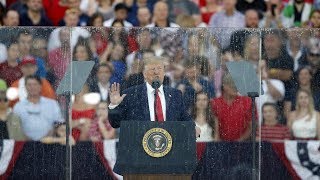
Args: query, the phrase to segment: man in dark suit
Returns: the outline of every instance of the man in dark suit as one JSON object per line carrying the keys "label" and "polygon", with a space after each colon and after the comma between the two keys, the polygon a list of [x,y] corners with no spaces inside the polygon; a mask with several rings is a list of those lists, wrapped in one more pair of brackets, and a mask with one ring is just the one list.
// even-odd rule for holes
{"label": "man in dark suit", "polygon": [[[123,95],[120,95],[120,84],[112,84],[110,91],[109,120],[112,127],[116,128],[120,127],[120,121],[193,121],[185,109],[181,91],[171,88],[172,87],[162,85],[164,78],[164,66],[162,58],[153,56],[144,60],[144,68],[143,72],[145,83],[143,84],[132,87],[123,91]],[[160,86],[155,96],[155,90],[152,86],[152,82],[159,82]]]}

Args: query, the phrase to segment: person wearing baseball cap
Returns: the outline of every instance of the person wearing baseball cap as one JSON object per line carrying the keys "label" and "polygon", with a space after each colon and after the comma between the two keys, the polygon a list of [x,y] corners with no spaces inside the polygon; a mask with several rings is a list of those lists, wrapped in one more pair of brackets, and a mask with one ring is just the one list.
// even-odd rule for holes
{"label": "person wearing baseball cap", "polygon": [[[37,63],[35,57],[31,56],[24,56],[19,64],[20,67],[23,75],[22,78],[19,79],[12,83],[11,87],[17,88],[18,90],[18,99],[17,99],[14,101],[10,102],[10,106],[13,107],[14,105],[18,100],[19,99],[20,100],[27,98],[28,95],[25,86],[25,77],[35,75],[38,69]],[[55,99],[56,97],[55,93],[50,83],[44,78],[42,78],[41,81],[42,81],[41,94],[43,96],[51,99]]]}

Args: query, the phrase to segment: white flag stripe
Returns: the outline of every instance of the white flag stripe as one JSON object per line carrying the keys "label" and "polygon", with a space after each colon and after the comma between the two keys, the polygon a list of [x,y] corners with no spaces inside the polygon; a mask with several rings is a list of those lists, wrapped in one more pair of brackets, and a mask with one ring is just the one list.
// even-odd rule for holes
{"label": "white flag stripe", "polygon": [[[303,166],[300,161],[297,150],[297,141],[285,141],[285,153],[293,168],[301,179],[314,180],[320,180],[320,177],[318,176],[313,175],[313,173],[308,169]],[[319,141],[309,141],[307,146],[309,151],[304,153],[308,153],[311,161],[315,163],[319,163],[320,154],[318,150],[320,143]]]}
{"label": "white flag stripe", "polygon": [[0,158],[0,175],[4,174],[6,171],[11,160],[13,154],[14,148],[14,144],[15,144],[14,140],[3,140],[3,148]]}
{"label": "white flag stripe", "polygon": [[[113,169],[116,162],[116,143],[120,140],[116,139],[111,139],[113,140],[105,140],[103,141],[104,157],[106,158],[111,169]],[[117,178],[117,179],[122,180],[123,178],[124,177],[116,173],[114,173]]]}

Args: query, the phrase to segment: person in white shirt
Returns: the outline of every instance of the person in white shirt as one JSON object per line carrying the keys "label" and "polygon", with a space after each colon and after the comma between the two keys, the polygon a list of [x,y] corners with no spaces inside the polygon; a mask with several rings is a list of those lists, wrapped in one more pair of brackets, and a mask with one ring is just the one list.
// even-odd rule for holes
{"label": "person in white shirt", "polygon": [[123,21],[124,27],[133,27],[133,26],[130,22],[126,21],[127,16],[128,12],[128,8],[125,4],[121,3],[118,3],[114,8],[115,17],[107,20],[105,22],[104,20],[103,26],[106,27],[112,27],[113,22],[116,20],[118,20]]}
{"label": "person in white shirt", "polygon": [[181,27],[180,26],[174,23],[169,21],[169,15],[168,6],[166,2],[162,1],[158,1],[154,6],[153,15],[153,23],[150,24],[145,27],[179,27]]}

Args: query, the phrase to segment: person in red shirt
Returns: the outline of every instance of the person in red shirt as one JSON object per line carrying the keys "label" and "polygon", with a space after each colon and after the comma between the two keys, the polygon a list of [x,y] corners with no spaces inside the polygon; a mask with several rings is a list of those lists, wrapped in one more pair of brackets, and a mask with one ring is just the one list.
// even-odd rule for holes
{"label": "person in red shirt", "polygon": [[[267,103],[263,104],[262,109],[263,122],[261,126],[261,130],[257,129],[257,140],[266,141],[283,140],[287,139],[291,139],[290,129],[286,126],[279,123],[279,108],[276,104],[272,103]],[[260,131],[261,133],[258,132]]]}
{"label": "person in red shirt", "polygon": [[9,87],[10,86],[11,86],[13,82],[21,78],[22,77],[22,73],[19,65],[17,60],[18,58],[19,51],[17,42],[12,42],[8,47],[8,57],[6,62],[0,63],[0,78],[6,81]]}
{"label": "person in red shirt", "polygon": [[218,131],[219,139],[225,141],[244,141],[250,138],[252,128],[251,123],[251,100],[249,97],[239,96],[234,83],[230,75],[231,74],[227,74],[223,77],[222,84],[222,96],[218,98],[211,99],[212,114],[217,118],[218,122]]}

